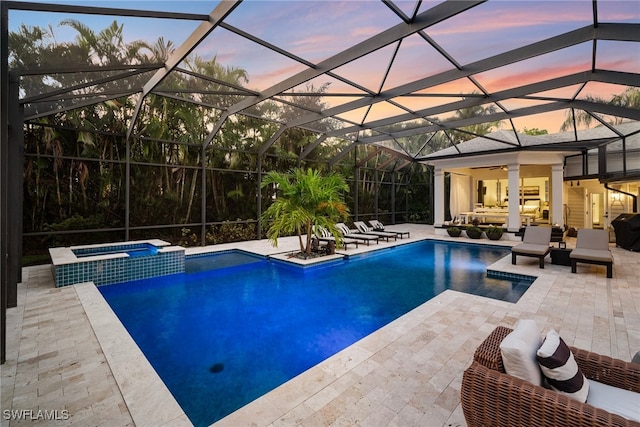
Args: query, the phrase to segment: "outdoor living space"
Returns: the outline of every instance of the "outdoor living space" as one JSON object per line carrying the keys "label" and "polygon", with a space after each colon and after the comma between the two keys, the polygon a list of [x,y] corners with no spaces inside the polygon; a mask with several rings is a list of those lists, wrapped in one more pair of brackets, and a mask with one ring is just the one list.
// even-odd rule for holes
{"label": "outdoor living space", "polygon": [[[640,258],[637,253],[611,246],[614,262],[614,278],[606,279],[603,266],[579,265],[577,274],[572,274],[569,266],[551,264],[549,258],[543,271],[535,259],[521,259],[515,267],[507,256],[492,265],[492,269],[539,277],[516,304],[451,291],[447,291],[218,422],[216,426],[331,426],[353,425],[400,426],[466,426],[460,404],[460,387],[462,375],[478,345],[499,325],[513,327],[519,319],[534,319],[543,330],[556,329],[569,345],[628,361],[640,348]],[[2,426],[15,425],[190,425],[189,421],[92,284],[55,288],[50,265],[25,268],[18,289],[18,306],[7,310],[7,361],[2,367],[2,408],[26,418],[47,410],[58,419],[2,420]],[[297,238],[280,238],[278,248],[263,240],[186,249],[188,253],[236,248],[265,255],[296,251]],[[399,244],[425,239],[438,239],[510,246],[518,242],[502,240],[493,242],[435,235],[433,225],[399,224],[386,227],[411,231],[411,237],[397,240]],[[382,245],[359,245],[358,252],[379,249]],[[575,246],[575,238],[566,238],[568,247]]]}
{"label": "outdoor living space", "polygon": [[[479,345],[498,327],[513,328],[522,319],[534,319],[542,334],[554,328],[568,345],[630,362],[640,349],[640,55],[640,9],[638,2],[619,0],[501,1],[470,0],[298,1],[208,1],[0,0],[0,427],[23,426],[325,426],[473,427],[462,377]],[[594,231],[594,242],[580,238]]]}

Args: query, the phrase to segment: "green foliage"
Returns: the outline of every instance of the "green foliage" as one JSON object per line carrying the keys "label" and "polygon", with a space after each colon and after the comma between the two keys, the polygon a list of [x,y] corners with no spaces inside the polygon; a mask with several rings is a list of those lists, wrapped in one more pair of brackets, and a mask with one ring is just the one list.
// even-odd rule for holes
{"label": "green foliage", "polygon": [[496,227],[498,226],[490,225],[485,231],[486,234],[502,235],[503,233],[503,229],[500,227]]}
{"label": "green foliage", "polygon": [[22,257],[22,265],[23,267],[39,265],[47,264],[51,264],[51,257],[47,254],[43,254],[39,255],[26,255]]}
{"label": "green foliage", "polygon": [[474,239],[478,239],[482,236],[482,231],[479,227],[475,226],[471,226],[466,229],[467,238],[468,237]]}
{"label": "green foliage", "polygon": [[525,127],[523,131],[522,132],[528,135],[535,136],[548,134],[548,132],[546,129],[542,129],[536,128],[529,129]]}
{"label": "green foliage", "polygon": [[[636,87],[628,87],[625,91],[620,94],[614,95],[607,101],[602,98],[596,96],[586,95],[584,100],[590,102],[606,103],[614,106],[638,109],[640,109],[640,88]],[[588,128],[594,123],[598,126],[601,126],[600,122],[594,119],[593,115],[583,110],[568,110],[566,115],[565,120],[561,126],[561,131],[568,131],[573,129]],[[624,121],[624,117],[612,117],[608,124],[617,125]]]}
{"label": "green foliage", "polygon": [[[456,144],[465,141],[472,139],[478,135],[484,135],[498,129],[500,125],[500,121],[494,121],[492,122],[480,123],[463,127],[461,129],[466,132],[454,131],[450,131],[450,136]],[[461,120],[474,118],[480,116],[485,116],[493,114],[496,112],[496,108],[494,104],[489,104],[485,105],[477,105],[457,110],[453,120]],[[475,91],[471,95],[481,95],[479,92]]]}
{"label": "green foliage", "polygon": [[200,237],[194,232],[188,228],[181,228],[181,234],[182,236],[178,244],[183,247],[200,246]]}
{"label": "green foliage", "polygon": [[[75,245],[101,243],[112,240],[114,236],[109,236],[109,233],[94,232],[67,234],[56,234],[52,232],[74,231],[83,230],[101,229],[115,226],[116,224],[108,222],[106,218],[99,214],[91,215],[85,217],[79,214],[75,214],[57,223],[45,224],[42,230],[53,233],[44,238],[41,243],[48,247],[65,247]],[[33,253],[35,248],[25,244],[24,253]]]}
{"label": "green foliage", "polygon": [[451,226],[447,228],[447,233],[452,237],[457,237],[461,235],[461,230],[459,227]]}
{"label": "green foliage", "polygon": [[[263,179],[261,184],[263,188],[273,185],[277,190],[273,202],[262,215],[261,220],[264,227],[268,228],[267,237],[276,247],[278,237],[285,235],[297,235],[300,243],[300,251],[310,255],[312,230],[312,226],[323,226],[336,236],[341,235],[334,224],[347,218],[348,209],[342,200],[341,193],[348,190],[348,186],[342,176],[334,173],[322,176],[317,170],[297,168],[285,173],[273,171],[267,174]],[[306,235],[306,245],[303,241],[302,235]]]}
{"label": "green foliage", "polygon": [[78,230],[100,228],[104,227],[104,220],[101,216],[97,215],[86,217],[84,217],[78,214],[76,214],[58,223],[48,224],[44,227],[45,231],[59,231]]}
{"label": "green foliage", "polygon": [[[208,245],[245,241],[255,239],[256,235],[256,227],[255,223],[248,223],[239,219],[236,221],[225,221],[224,223],[211,225],[205,232],[205,244]],[[181,229],[181,237],[176,244],[187,247],[197,246],[201,246],[201,238],[200,231],[185,227]]]}
{"label": "green foliage", "polygon": [[501,227],[491,226],[485,230],[485,232],[487,236],[490,240],[499,240],[503,234],[503,230]]}
{"label": "green foliage", "polygon": [[244,241],[255,239],[256,235],[256,226],[254,223],[226,222],[222,224],[211,226],[210,231],[206,233],[207,244],[214,244],[235,242]]}

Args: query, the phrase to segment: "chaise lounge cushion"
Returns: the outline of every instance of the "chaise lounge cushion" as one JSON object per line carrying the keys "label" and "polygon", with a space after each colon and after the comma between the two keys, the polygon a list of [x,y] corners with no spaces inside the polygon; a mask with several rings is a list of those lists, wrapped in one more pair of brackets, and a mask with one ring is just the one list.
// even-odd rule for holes
{"label": "chaise lounge cushion", "polygon": [[572,258],[589,261],[612,262],[613,260],[610,250],[597,250],[591,249],[577,248],[572,250],[569,256]]}
{"label": "chaise lounge cushion", "polygon": [[537,352],[537,358],[543,374],[552,388],[557,391],[583,403],[586,402],[589,391],[589,382],[584,375],[577,364],[571,351],[556,331],[552,329],[548,332],[542,345]]}
{"label": "chaise lounge cushion", "polygon": [[541,385],[542,381],[542,375],[536,357],[536,351],[540,348],[542,341],[539,330],[534,320],[530,319],[520,319],[512,332],[504,338],[500,344],[500,351],[506,373],[513,376],[537,385]]}
{"label": "chaise lounge cushion", "polygon": [[640,393],[615,387],[592,380],[590,380],[589,393],[586,403],[609,412],[617,414],[627,419],[640,422]]}
{"label": "chaise lounge cushion", "polygon": [[512,248],[512,251],[519,254],[542,255],[546,255],[550,250],[548,245],[531,244],[527,243],[522,243]]}

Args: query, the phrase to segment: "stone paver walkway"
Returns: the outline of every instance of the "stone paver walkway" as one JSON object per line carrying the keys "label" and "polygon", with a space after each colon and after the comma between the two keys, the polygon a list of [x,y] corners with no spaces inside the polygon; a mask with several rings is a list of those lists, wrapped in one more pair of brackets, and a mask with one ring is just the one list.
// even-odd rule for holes
{"label": "stone paver walkway", "polygon": [[[538,276],[536,281],[518,303],[512,304],[448,290],[404,316],[220,421],[215,426],[465,426],[459,399],[461,376],[478,344],[498,325],[512,326],[521,318],[533,318],[543,330],[555,327],[569,344],[628,361],[640,347],[640,254],[612,247],[615,261],[613,279],[605,279],[604,267],[580,265],[577,274],[571,274],[569,267],[547,264],[540,270],[535,259],[518,258],[518,266],[512,266],[508,256],[491,268]],[[49,266],[25,268],[19,289],[18,307],[7,310],[8,348],[7,361],[2,367],[2,426],[29,425],[127,426],[132,425],[189,425],[188,421],[105,303],[91,284],[55,289]],[[296,240],[281,239],[279,248],[273,248],[265,241],[218,246],[214,249],[237,247],[263,254],[295,250]],[[411,229],[411,240],[436,237],[431,226],[404,224],[397,229]],[[360,245],[360,251],[376,248]]]}

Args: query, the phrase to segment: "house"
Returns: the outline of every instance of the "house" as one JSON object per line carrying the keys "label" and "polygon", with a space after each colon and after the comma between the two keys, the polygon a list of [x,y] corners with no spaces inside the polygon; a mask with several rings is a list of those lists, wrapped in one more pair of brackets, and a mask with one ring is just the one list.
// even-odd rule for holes
{"label": "house", "polygon": [[421,160],[434,167],[434,225],[441,228],[452,222],[465,223],[476,217],[482,222],[496,223],[506,227],[512,238],[523,224],[534,223],[558,225],[567,228],[610,228],[611,221],[624,212],[636,212],[639,183],[637,177],[640,170],[640,122],[627,122],[617,125],[605,125],[582,131],[533,136],[502,129],[458,144],[425,156]]}

